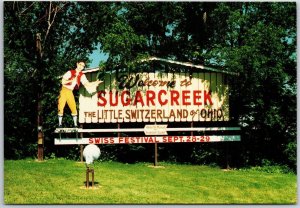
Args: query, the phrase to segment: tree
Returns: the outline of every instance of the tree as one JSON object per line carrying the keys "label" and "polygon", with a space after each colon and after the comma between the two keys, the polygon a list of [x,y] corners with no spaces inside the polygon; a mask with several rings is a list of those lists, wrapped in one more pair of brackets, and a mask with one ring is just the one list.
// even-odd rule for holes
{"label": "tree", "polygon": [[[5,157],[12,157],[17,158],[24,157],[35,152],[36,140],[36,120],[38,113],[43,119],[44,129],[46,133],[46,143],[52,144],[53,133],[53,127],[57,125],[56,116],[57,97],[59,90],[59,76],[63,74],[66,70],[74,66],[78,59],[87,59],[88,56],[95,47],[97,41],[94,38],[94,32],[91,28],[95,25],[89,25],[83,20],[88,14],[89,9],[93,9],[100,16],[102,16],[103,8],[110,5],[89,4],[73,2],[5,2],[4,7],[4,45],[5,87],[4,85],[5,95],[5,146],[9,147],[5,153]],[[36,36],[39,33],[41,38],[40,53],[36,53]],[[38,103],[40,103],[40,108],[37,110]],[[98,32],[102,32],[100,26]]]}
{"label": "tree", "polygon": [[[231,106],[235,109],[235,113],[232,117],[238,119],[235,121],[245,126],[242,145],[246,145],[243,155],[247,164],[257,164],[262,158],[273,159],[278,161],[286,162],[290,159],[281,160],[285,152],[295,156],[295,145],[296,119],[295,115],[296,105],[296,57],[295,53],[296,29],[295,3],[242,3],[238,2],[230,3],[204,3],[200,2],[192,3],[173,2],[163,3],[159,2],[139,3],[133,4],[129,2],[121,4],[116,7],[118,23],[110,28],[102,40],[106,52],[110,54],[109,60],[123,59],[125,63],[138,57],[138,53],[146,55],[151,55],[184,61],[188,61],[221,67],[225,70],[239,72],[239,79],[233,78]],[[112,45],[111,39],[118,40],[116,45]],[[289,101],[289,109],[286,106],[285,100]],[[279,130],[274,133],[273,129]]]}
{"label": "tree", "polygon": [[[233,70],[240,73],[239,79],[235,81],[232,105],[238,115],[239,123],[245,126],[244,130],[245,132],[244,138],[246,146],[244,154],[245,160],[252,160],[252,164],[260,162],[262,158],[273,159],[278,162],[285,162],[289,161],[283,153],[289,150],[291,155],[295,155],[296,148],[292,154],[290,147],[295,147],[296,137],[296,97],[296,18],[296,12],[295,3],[221,3],[217,9],[213,12],[212,23],[216,26],[214,34],[211,39],[211,46],[207,54],[207,62],[213,61],[222,65],[229,70]],[[294,159],[292,163],[296,164]]]}

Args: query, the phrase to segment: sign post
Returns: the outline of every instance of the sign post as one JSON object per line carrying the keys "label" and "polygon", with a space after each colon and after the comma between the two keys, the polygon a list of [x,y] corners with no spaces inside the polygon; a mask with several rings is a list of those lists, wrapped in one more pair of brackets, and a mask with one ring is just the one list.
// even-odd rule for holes
{"label": "sign post", "polygon": [[44,143],[44,138],[43,133],[41,129],[39,129],[38,132],[38,161],[43,161],[43,157],[44,153],[43,155]]}
{"label": "sign post", "polygon": [[[42,108],[41,93],[42,92],[38,91],[37,96],[38,103],[37,104],[37,117],[38,135],[38,161],[43,161],[44,143],[43,125],[42,116]],[[37,33],[36,36],[36,43],[37,61],[37,65],[38,71],[42,71],[41,65],[42,57],[42,50],[41,37],[41,33]]]}
{"label": "sign post", "polygon": [[158,164],[158,160],[157,159],[158,157],[157,144],[156,142],[154,147],[155,147],[154,161],[154,166],[157,166]]}
{"label": "sign post", "polygon": [[[154,136],[161,135],[167,135],[167,125],[158,125],[154,124],[156,125],[145,125],[144,130],[145,135],[156,135]],[[155,142],[154,147],[154,166],[157,166],[158,164],[158,151],[157,142]]]}

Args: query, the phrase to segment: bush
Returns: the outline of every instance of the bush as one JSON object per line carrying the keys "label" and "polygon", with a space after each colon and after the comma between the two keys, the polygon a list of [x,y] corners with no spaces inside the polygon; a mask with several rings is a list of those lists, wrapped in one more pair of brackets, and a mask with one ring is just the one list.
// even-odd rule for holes
{"label": "bush", "polygon": [[256,171],[268,173],[278,173],[285,174],[294,173],[294,171],[286,165],[277,164],[269,160],[265,159],[262,160],[262,165],[260,166],[254,166],[254,167],[239,169],[245,171],[251,170],[252,171]]}
{"label": "bush", "polygon": [[289,142],[285,147],[284,153],[287,157],[292,167],[293,165],[293,169],[296,170],[297,162],[297,145],[296,141],[291,141],[293,142]]}

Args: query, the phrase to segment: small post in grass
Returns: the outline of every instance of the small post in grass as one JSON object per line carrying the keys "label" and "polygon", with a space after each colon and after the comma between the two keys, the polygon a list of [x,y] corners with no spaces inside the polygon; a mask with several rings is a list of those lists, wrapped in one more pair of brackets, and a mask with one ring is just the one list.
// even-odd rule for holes
{"label": "small post in grass", "polygon": [[86,188],[89,189],[89,181],[90,183],[89,178],[90,172],[92,176],[92,188],[94,188],[94,168],[91,168],[91,169],[88,167],[87,166],[86,173]]}

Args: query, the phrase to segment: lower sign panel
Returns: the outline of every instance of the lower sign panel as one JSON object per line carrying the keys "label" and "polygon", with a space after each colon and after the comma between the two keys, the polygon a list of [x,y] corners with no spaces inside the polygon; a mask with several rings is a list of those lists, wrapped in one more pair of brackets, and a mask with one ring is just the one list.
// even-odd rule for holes
{"label": "lower sign panel", "polygon": [[84,144],[127,144],[150,143],[171,143],[194,142],[218,142],[237,141],[241,141],[240,135],[211,135],[209,136],[153,136],[131,137],[108,137],[86,138],[55,138],[55,145],[63,145]]}

